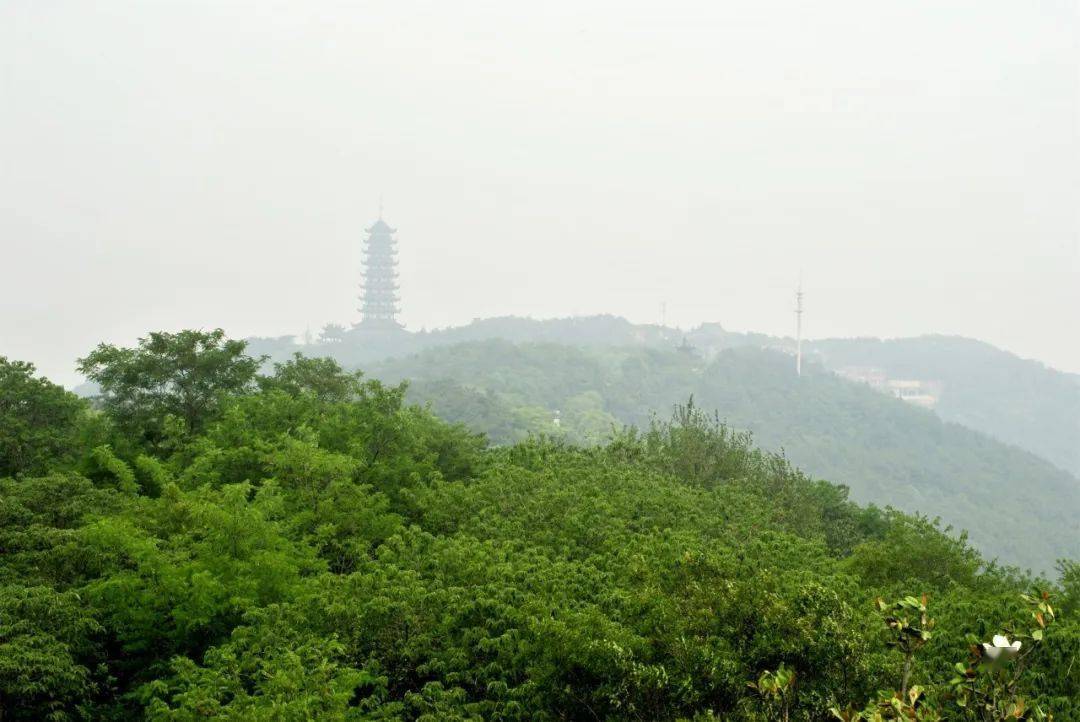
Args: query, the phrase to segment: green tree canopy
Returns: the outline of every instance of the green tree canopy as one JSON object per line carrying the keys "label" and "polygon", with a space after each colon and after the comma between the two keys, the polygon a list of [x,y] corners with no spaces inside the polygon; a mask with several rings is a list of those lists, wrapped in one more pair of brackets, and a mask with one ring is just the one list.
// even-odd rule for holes
{"label": "green tree canopy", "polygon": [[135,349],[102,344],[79,362],[79,370],[101,387],[105,409],[118,426],[152,444],[164,439],[168,417],[178,419],[186,433],[199,433],[210,420],[218,417],[225,396],[245,393],[253,388],[256,374],[262,361],[247,355],[245,342],[227,339],[221,328],[212,331],[186,330],[176,333],[154,332],[140,339]]}
{"label": "green tree canopy", "polygon": [[[578,445],[546,435],[499,448],[404,401],[406,389],[345,372],[333,362],[296,357],[260,378],[249,356],[220,335],[183,332],[156,355],[145,349],[99,349],[100,370],[140,386],[114,385],[108,443],[79,445],[67,470],[0,478],[0,715],[6,720],[399,720],[403,722],[560,720],[819,721],[834,713],[845,719],[1038,719],[1035,710],[1052,710],[1058,720],[1080,719],[1080,635],[1076,565],[1062,561],[1058,583],[997,567],[932,520],[854,504],[843,487],[807,477],[782,456],[763,451],[691,403],[678,407],[672,421],[617,431],[607,445]],[[181,393],[193,372],[204,376],[189,426]],[[597,398],[587,393],[564,406],[568,415],[592,416]],[[147,428],[163,434],[168,443],[146,444]],[[967,714],[992,704],[998,716]]]}
{"label": "green tree canopy", "polygon": [[85,414],[86,405],[84,401],[45,378],[35,376],[35,367],[28,362],[11,361],[0,355],[0,476],[23,474],[39,474],[70,461],[78,447],[80,421]]}

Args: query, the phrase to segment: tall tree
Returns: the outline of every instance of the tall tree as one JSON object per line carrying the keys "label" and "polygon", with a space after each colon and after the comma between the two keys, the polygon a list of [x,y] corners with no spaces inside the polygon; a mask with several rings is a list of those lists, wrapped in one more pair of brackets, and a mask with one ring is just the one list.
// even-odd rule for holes
{"label": "tall tree", "polygon": [[363,375],[360,371],[346,372],[336,360],[329,357],[309,358],[298,352],[287,362],[274,364],[275,371],[272,376],[263,376],[258,379],[258,384],[261,390],[266,391],[279,390],[294,396],[309,394],[324,402],[343,402],[354,400],[362,395],[366,386],[363,380]]}
{"label": "tall tree", "polygon": [[105,409],[121,429],[140,435],[143,440],[152,444],[163,438],[168,417],[179,419],[187,433],[199,433],[220,411],[225,396],[244,393],[253,388],[256,373],[263,359],[248,356],[245,341],[227,339],[221,328],[212,331],[184,330],[177,333],[155,332],[139,340],[137,348],[126,348],[102,344],[80,361],[79,370],[101,386]]}

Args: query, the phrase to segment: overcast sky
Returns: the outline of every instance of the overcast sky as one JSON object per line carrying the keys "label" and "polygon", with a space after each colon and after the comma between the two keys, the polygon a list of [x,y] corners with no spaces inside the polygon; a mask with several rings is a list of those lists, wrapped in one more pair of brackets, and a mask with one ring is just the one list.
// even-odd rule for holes
{"label": "overcast sky", "polygon": [[802,268],[810,336],[957,334],[976,337],[1065,370],[1080,371],[1080,95],[1077,4],[1072,0],[871,0],[704,2],[361,2],[4,0],[0,6],[0,355],[29,360],[60,382],[74,382],[73,361],[102,340],[129,343],[147,330],[222,326],[232,335],[284,335],[355,320],[361,237],[385,198],[385,219],[399,229],[403,319],[409,328],[446,326],[503,313],[546,317],[607,312],[656,323],[663,301],[672,325],[719,321],[729,329],[791,334],[793,289]]}

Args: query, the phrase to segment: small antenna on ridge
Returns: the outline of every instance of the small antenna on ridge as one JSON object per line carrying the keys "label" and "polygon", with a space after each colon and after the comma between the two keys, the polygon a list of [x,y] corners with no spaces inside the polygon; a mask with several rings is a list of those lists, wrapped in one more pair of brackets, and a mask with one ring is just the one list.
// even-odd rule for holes
{"label": "small antenna on ridge", "polygon": [[800,269],[798,285],[796,292],[796,307],[795,311],[796,317],[796,368],[797,376],[801,377],[802,341],[802,317],[804,310],[803,302],[804,294],[802,288],[802,273]]}

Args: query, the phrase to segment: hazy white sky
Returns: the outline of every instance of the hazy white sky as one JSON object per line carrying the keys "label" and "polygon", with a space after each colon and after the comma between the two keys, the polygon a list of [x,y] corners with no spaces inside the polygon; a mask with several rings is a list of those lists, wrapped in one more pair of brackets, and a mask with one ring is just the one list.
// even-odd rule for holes
{"label": "hazy white sky", "polygon": [[412,328],[459,324],[481,316],[515,314],[542,317],[608,312],[654,323],[665,300],[669,322],[685,326],[715,320],[734,330],[791,333],[792,286],[803,268],[810,336],[954,333],[977,337],[1063,369],[1080,372],[1080,94],[1077,4],[1072,0],[873,0],[702,2],[360,2],[4,0],[0,13],[0,355],[35,361],[51,377],[70,384],[74,359],[102,340],[129,342],[148,330],[222,326],[233,335],[281,335],[355,319],[361,238],[384,195],[387,221],[399,229],[404,322]]}

